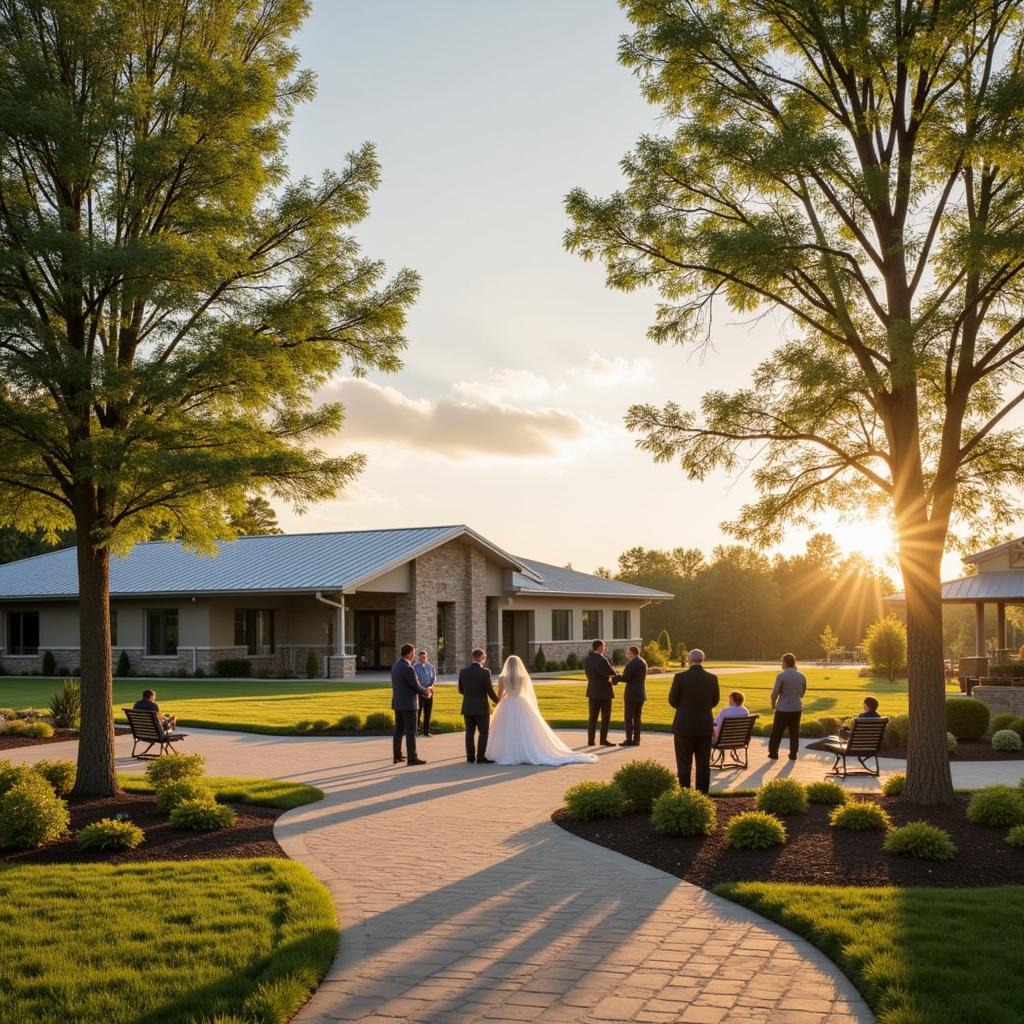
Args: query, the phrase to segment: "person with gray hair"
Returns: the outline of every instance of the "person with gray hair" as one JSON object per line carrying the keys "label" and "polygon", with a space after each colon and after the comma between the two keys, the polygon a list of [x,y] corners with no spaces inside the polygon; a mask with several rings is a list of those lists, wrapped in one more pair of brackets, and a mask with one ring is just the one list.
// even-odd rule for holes
{"label": "person with gray hair", "polygon": [[710,765],[713,723],[712,711],[721,699],[717,676],[706,671],[703,666],[705,656],[702,650],[695,648],[690,651],[687,657],[689,668],[675,675],[668,698],[669,703],[675,710],[673,729],[678,778],[682,788],[690,788],[694,762],[696,766],[696,789],[706,795],[710,788]]}

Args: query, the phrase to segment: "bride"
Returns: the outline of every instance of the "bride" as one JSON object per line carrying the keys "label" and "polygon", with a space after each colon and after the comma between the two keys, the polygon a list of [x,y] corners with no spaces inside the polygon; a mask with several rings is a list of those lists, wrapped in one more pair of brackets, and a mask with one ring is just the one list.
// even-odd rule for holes
{"label": "bride", "polygon": [[566,746],[552,730],[541,715],[532,681],[519,656],[511,656],[505,661],[499,680],[499,703],[492,719],[487,750],[487,755],[499,765],[527,764],[559,766],[576,763],[590,763],[598,761],[595,755],[577,752]]}

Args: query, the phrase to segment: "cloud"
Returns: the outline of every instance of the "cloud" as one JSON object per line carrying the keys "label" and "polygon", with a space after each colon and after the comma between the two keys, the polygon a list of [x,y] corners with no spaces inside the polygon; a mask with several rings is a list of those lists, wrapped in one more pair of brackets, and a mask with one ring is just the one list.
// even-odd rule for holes
{"label": "cloud", "polygon": [[610,359],[592,351],[586,363],[569,369],[569,376],[587,387],[598,389],[610,389],[650,382],[653,378],[653,366],[649,359],[640,358],[630,360],[620,355]]}
{"label": "cloud", "polygon": [[489,370],[486,379],[481,381],[460,380],[453,383],[453,390],[472,404],[482,401],[497,404],[505,404],[519,400],[533,401],[547,399],[565,390],[565,384],[555,385],[547,378],[530,370],[524,369],[503,368]]}
{"label": "cloud", "polygon": [[556,457],[567,444],[584,440],[589,432],[586,424],[576,415],[556,408],[526,409],[495,401],[493,397],[479,395],[470,401],[462,389],[457,392],[458,397],[433,401],[408,398],[395,388],[356,378],[345,378],[328,389],[324,396],[328,400],[340,400],[345,405],[346,421],[341,437],[345,444],[362,441],[389,443],[454,459],[464,459],[483,455],[511,458]]}

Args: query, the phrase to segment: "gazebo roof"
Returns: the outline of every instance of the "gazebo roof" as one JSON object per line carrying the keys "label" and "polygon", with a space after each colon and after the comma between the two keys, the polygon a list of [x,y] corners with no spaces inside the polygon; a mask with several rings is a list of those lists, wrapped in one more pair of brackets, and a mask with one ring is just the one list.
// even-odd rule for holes
{"label": "gazebo roof", "polygon": [[[942,584],[942,602],[947,603],[1024,602],[1024,538],[1018,538],[964,557],[963,562],[980,567],[979,571],[973,575],[947,581]],[[905,593],[887,595],[883,600],[887,602],[898,603],[905,601]]]}

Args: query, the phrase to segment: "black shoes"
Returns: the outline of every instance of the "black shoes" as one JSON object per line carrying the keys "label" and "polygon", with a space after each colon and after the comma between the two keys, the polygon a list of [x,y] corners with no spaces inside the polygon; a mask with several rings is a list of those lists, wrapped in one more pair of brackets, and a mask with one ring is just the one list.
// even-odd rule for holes
{"label": "black shoes", "polygon": [[494,761],[486,757],[479,757],[475,760],[477,764],[494,764]]}
{"label": "black shoes", "polygon": [[470,765],[475,763],[475,758],[473,757],[467,757],[467,761]]}
{"label": "black shoes", "polygon": [[396,764],[406,760],[404,755],[399,754],[393,758],[393,763]]}
{"label": "black shoes", "polygon": [[630,741],[626,740],[628,741],[622,741],[617,745],[625,747],[639,746],[639,741]]}
{"label": "black shoes", "polygon": [[797,759],[797,755],[792,753],[788,756],[790,760],[795,760]]}
{"label": "black shoes", "polygon": [[427,762],[424,760],[417,757],[408,759],[407,766],[425,765]]}
{"label": "black shoes", "polygon": [[777,760],[778,758],[778,754],[774,754],[770,753],[767,755],[768,759]]}

